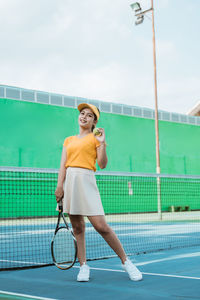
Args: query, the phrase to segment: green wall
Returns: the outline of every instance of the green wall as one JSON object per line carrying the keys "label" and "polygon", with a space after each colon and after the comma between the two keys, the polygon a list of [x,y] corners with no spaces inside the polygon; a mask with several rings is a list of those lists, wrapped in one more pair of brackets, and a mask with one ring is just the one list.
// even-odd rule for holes
{"label": "green wall", "polygon": [[[60,158],[63,142],[66,137],[78,133],[78,111],[73,108],[62,107],[7,99],[0,99],[0,166],[7,166],[33,167],[44,168],[59,168]],[[154,121],[150,119],[139,118],[105,113],[101,113],[101,117],[98,126],[105,128],[106,138],[108,145],[107,149],[109,161],[106,170],[154,173],[156,169],[155,152],[155,140]],[[200,126],[162,121],[159,121],[160,137],[161,172],[171,174],[200,174]]]}

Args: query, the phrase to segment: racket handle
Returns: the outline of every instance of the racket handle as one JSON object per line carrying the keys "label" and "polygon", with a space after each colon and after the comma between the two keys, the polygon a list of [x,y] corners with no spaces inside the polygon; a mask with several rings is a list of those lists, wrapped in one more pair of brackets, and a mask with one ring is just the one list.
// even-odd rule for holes
{"label": "racket handle", "polygon": [[58,203],[58,207],[59,211],[62,211],[62,201],[61,199]]}

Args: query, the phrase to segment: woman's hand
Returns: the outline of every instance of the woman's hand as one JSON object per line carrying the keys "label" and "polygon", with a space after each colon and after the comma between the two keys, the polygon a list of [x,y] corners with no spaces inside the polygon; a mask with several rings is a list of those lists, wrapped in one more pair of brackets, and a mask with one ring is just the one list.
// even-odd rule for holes
{"label": "woman's hand", "polygon": [[100,168],[103,169],[106,167],[108,161],[106,151],[105,134],[104,129],[102,128],[100,128],[98,129],[101,134],[102,135],[96,136],[95,137],[100,143],[100,144],[97,148],[97,162]]}
{"label": "woman's hand", "polygon": [[55,191],[56,200],[58,203],[61,199],[62,201],[63,195],[64,197],[64,192],[63,187],[57,187]]}
{"label": "woman's hand", "polygon": [[102,134],[98,136],[96,134],[95,137],[100,143],[104,143],[105,141],[105,132],[103,128],[98,128],[98,131]]}

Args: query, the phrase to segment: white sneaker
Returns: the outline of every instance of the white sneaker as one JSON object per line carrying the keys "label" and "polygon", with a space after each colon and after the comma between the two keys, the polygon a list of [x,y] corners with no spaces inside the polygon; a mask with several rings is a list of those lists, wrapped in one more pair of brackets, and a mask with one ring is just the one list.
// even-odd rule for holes
{"label": "white sneaker", "polygon": [[129,274],[130,279],[134,281],[138,281],[142,280],[142,274],[132,262],[127,258],[124,264],[122,264],[123,269]]}
{"label": "white sneaker", "polygon": [[77,281],[80,281],[85,282],[89,281],[90,271],[89,266],[84,263],[80,268],[80,270],[77,277]]}

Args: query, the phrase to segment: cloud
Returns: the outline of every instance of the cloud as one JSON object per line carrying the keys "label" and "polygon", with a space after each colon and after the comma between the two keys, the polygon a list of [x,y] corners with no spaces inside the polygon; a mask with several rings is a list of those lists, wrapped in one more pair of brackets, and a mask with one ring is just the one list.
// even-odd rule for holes
{"label": "cloud", "polygon": [[157,44],[156,50],[158,57],[158,59],[163,59],[163,57],[165,61],[169,58],[172,62],[172,60],[176,60],[178,56],[178,50],[177,50],[175,45],[174,42],[167,40],[162,40],[158,39],[156,44]]}
{"label": "cloud", "polygon": [[178,111],[185,114],[192,107],[193,107],[199,98],[200,92],[199,81],[199,77],[181,77],[179,78],[174,79],[176,78],[169,79],[169,78],[164,81],[163,81],[157,86],[159,87],[158,92],[160,105],[158,106],[163,110]]}
{"label": "cloud", "polygon": [[[26,88],[42,90],[70,95],[141,106],[154,107],[153,66],[151,21],[147,20],[140,26],[134,26],[134,15],[129,5],[132,1],[117,0],[113,1],[101,0],[61,0],[57,1],[53,0],[8,0],[0,2],[0,25],[4,30],[0,31],[1,49],[0,61],[1,67],[0,80],[2,84],[14,85]],[[155,16],[159,22],[158,33],[156,31],[156,42],[158,73],[159,104],[161,109],[181,111],[189,105],[188,101],[198,96],[199,91],[197,83],[199,78],[199,64],[197,60],[192,62],[193,57],[190,57],[192,67],[189,76],[184,70],[184,63],[190,55],[184,52],[184,48],[179,46],[176,36],[172,36],[175,19],[171,28],[169,23],[169,6],[172,0],[163,0],[155,3],[156,7],[161,12]],[[150,8],[150,0],[141,0],[142,9]]]}

